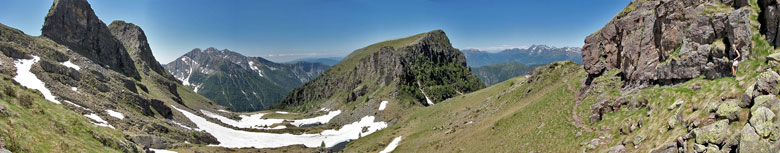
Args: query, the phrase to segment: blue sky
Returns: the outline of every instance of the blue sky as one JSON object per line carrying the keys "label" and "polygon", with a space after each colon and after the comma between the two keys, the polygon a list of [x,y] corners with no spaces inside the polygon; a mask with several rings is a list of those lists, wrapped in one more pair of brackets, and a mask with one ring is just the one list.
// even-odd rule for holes
{"label": "blue sky", "polygon": [[[581,47],[585,37],[600,28],[628,4],[631,0],[218,0],[136,0],[128,1],[106,0],[89,0],[99,18],[107,24],[114,20],[124,20],[141,26],[146,33],[155,56],[162,63],[167,63],[194,48],[215,47],[221,49],[226,48],[250,56],[258,56],[279,62],[305,57],[320,57],[345,56],[354,50],[380,41],[398,38],[442,28],[449,36],[454,47],[463,49],[470,48],[493,50],[542,44],[554,46]],[[0,22],[35,36],[39,35],[46,14],[52,4],[52,0],[0,0]]]}

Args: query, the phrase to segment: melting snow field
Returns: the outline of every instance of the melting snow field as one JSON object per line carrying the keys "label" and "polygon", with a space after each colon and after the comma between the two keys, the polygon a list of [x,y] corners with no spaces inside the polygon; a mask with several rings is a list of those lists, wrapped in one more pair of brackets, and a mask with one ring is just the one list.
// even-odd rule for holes
{"label": "melting snow field", "polygon": [[83,115],[95,121],[93,124],[98,126],[109,127],[113,129],[114,129],[114,127],[108,124],[108,122],[104,120],[100,117],[97,115],[93,113],[94,114]]}
{"label": "melting snow field", "polygon": [[[257,148],[274,148],[298,144],[302,144],[310,148],[319,147],[323,142],[328,147],[332,147],[339,143],[351,140],[357,139],[361,136],[365,136],[387,127],[386,122],[374,122],[375,117],[371,116],[365,116],[360,121],[345,125],[338,130],[326,130],[316,134],[305,134],[297,135],[285,133],[286,134],[267,133],[242,131],[229,128],[210,122],[204,118],[187,111],[171,106],[175,109],[183,114],[201,129],[213,135],[220,143],[218,146],[232,148],[254,147]],[[366,127],[366,132],[363,131],[363,127]]]}
{"label": "melting snow field", "polygon": [[337,110],[335,111],[331,111],[327,114],[325,115],[312,118],[305,119],[295,120],[291,124],[298,127],[306,125],[316,124],[319,123],[323,124],[327,123],[333,118],[341,113],[341,110]]}
{"label": "melting snow field", "polygon": [[44,83],[35,76],[31,71],[32,65],[41,59],[37,56],[33,56],[33,59],[20,59],[13,62],[17,68],[17,75],[13,79],[18,82],[23,86],[33,89],[39,90],[43,94],[44,98],[52,102],[57,104],[61,104],[51,92],[48,88],[46,88]]}
{"label": "melting snow field", "polygon": [[380,109],[380,111],[385,109],[387,105],[388,101],[382,101],[380,104],[379,108],[378,109],[379,111]]}
{"label": "melting snow field", "polygon": [[383,150],[378,153],[388,153],[392,152],[396,147],[397,149],[397,147],[400,142],[402,138],[402,136],[397,136],[399,137],[394,138],[388,146]]}
{"label": "melting snow field", "polygon": [[80,71],[80,66],[76,65],[73,63],[69,61],[67,61],[60,64],[63,64],[61,65],[68,67],[68,68],[72,68],[78,71],[79,69]]}
{"label": "melting snow field", "polygon": [[[205,110],[201,110],[202,113],[208,117],[214,118],[226,124],[231,125],[238,128],[247,128],[262,129],[266,129],[270,126],[277,123],[282,123],[285,119],[261,119],[266,114],[260,113],[256,114],[247,116],[248,115],[240,115],[241,120],[234,120]],[[270,129],[282,129],[286,126],[278,126]]]}
{"label": "melting snow field", "polygon": [[111,116],[117,118],[121,120],[122,118],[123,120],[125,116],[122,113],[111,110],[106,110],[107,113]]}

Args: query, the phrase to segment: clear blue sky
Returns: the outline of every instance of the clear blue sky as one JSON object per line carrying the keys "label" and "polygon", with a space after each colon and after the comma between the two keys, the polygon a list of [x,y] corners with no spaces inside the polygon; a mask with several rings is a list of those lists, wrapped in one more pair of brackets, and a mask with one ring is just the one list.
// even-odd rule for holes
{"label": "clear blue sky", "polygon": [[[535,44],[581,47],[585,37],[600,28],[628,4],[631,0],[186,0],[135,0],[129,1],[107,0],[89,0],[101,20],[108,24],[114,20],[123,20],[137,24],[145,30],[155,56],[162,63],[167,63],[194,48],[216,47],[220,49],[226,48],[251,56],[260,56],[277,62],[311,56],[319,57],[344,56],[354,50],[380,41],[398,38],[442,28],[448,35],[455,48],[496,49],[529,46]],[[19,29],[30,35],[39,35],[46,14],[52,4],[52,0],[0,0],[0,23]]]}

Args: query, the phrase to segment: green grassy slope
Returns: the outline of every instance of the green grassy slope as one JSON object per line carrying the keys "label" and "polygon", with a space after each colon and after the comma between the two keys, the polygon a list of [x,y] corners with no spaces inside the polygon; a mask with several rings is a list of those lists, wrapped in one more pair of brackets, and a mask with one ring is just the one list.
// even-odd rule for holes
{"label": "green grassy slope", "polygon": [[0,108],[0,138],[2,138],[0,146],[14,152],[122,152],[118,146],[121,145],[128,145],[128,140],[124,139],[124,134],[116,130],[106,127],[95,126],[90,123],[89,119],[73,111],[69,110],[63,105],[53,103],[44,99],[42,95],[36,90],[24,89],[13,83],[10,79],[11,77],[5,74],[0,74],[5,79],[0,80]]}
{"label": "green grassy slope", "polygon": [[542,67],[536,77],[527,78],[523,77],[514,78],[482,90],[449,99],[439,104],[423,109],[411,110],[411,115],[401,119],[402,121],[381,131],[358,140],[348,145],[346,149],[349,152],[372,152],[382,150],[387,143],[397,136],[404,136],[395,152],[510,152],[517,151],[526,152],[542,150],[553,151],[566,151],[577,146],[572,140],[586,140],[588,137],[574,137],[577,128],[571,124],[569,111],[575,104],[574,96],[576,91],[585,77],[585,73],[581,66],[568,62],[566,63],[557,63]]}

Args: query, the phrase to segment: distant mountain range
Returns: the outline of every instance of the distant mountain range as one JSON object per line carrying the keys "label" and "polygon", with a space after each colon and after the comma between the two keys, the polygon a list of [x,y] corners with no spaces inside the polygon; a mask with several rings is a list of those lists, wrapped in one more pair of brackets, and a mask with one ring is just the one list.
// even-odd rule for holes
{"label": "distant mountain range", "polygon": [[317,57],[314,57],[310,58],[305,58],[297,59],[290,61],[284,63],[291,63],[289,64],[300,62],[319,63],[331,66],[338,64],[344,57],[320,57],[322,58]]}
{"label": "distant mountain range", "polygon": [[557,61],[570,60],[578,64],[582,64],[581,48],[575,47],[565,47],[561,48],[542,45],[534,45],[526,49],[517,48],[504,50],[496,53],[489,52],[476,49],[467,49],[461,50],[466,57],[467,63],[470,67],[476,67],[511,62],[519,62],[526,65],[543,64],[549,64]]}
{"label": "distant mountain range", "polygon": [[329,66],[324,64],[305,62],[298,62],[287,64],[275,63],[260,57],[249,57],[226,49],[218,50],[212,47],[204,50],[196,49],[165,65],[165,68],[186,86],[192,89],[199,94],[229,108],[233,111],[255,111],[262,110],[277,103],[291,90],[314,78],[327,70]]}

